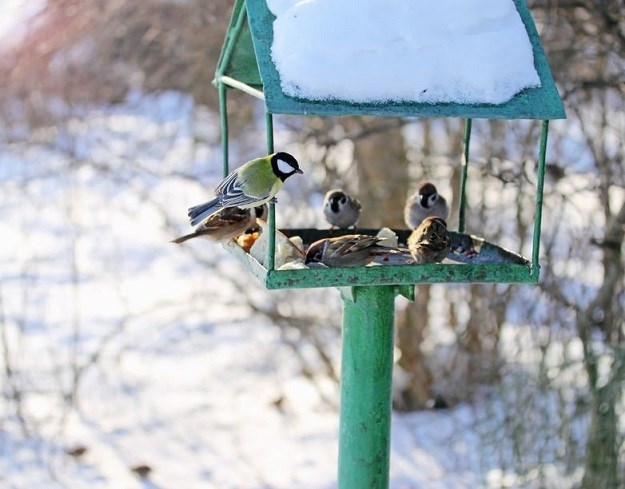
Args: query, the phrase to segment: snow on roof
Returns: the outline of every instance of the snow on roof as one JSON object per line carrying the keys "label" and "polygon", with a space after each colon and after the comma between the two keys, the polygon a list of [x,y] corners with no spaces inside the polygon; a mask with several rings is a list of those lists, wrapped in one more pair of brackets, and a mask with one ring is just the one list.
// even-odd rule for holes
{"label": "snow on roof", "polygon": [[280,75],[281,86],[286,95],[313,100],[338,99],[353,102],[376,102],[395,101],[428,103],[451,102],[467,104],[483,103],[502,104],[525,88],[541,86],[540,80],[535,68],[532,47],[523,23],[512,0],[267,0],[268,6],[275,16],[272,58]]}

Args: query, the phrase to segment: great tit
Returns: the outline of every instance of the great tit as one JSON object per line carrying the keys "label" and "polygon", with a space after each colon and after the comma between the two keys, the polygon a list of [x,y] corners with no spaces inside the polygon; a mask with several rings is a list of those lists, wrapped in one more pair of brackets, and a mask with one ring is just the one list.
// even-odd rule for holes
{"label": "great tit", "polygon": [[388,255],[399,250],[378,244],[385,239],[373,236],[355,234],[351,234],[338,237],[321,239],[311,244],[306,253],[305,264],[308,265],[316,263],[321,263],[329,267],[342,267],[363,266],[373,261],[376,257]]}
{"label": "great tit", "polygon": [[435,185],[427,181],[421,183],[416,192],[409,196],[406,202],[404,210],[404,219],[407,226],[411,229],[417,228],[424,219],[429,216],[436,216],[446,220],[449,213],[448,205],[444,197],[439,194]]}
{"label": "great tit", "polygon": [[342,228],[346,229],[356,225],[360,216],[361,208],[361,203],[355,198],[338,189],[334,189],[327,192],[324,199],[324,205],[323,209],[324,215],[328,223],[333,227]]}
{"label": "great tit", "polygon": [[297,160],[290,154],[283,152],[279,152],[251,160],[229,174],[219,185],[215,190],[215,198],[202,204],[189,208],[188,215],[193,226],[200,224],[220,209],[230,207],[251,208],[272,201],[286,179],[296,173],[304,173],[300,170]]}
{"label": "great tit", "polygon": [[179,244],[191,239],[199,237],[206,237],[218,242],[225,242],[237,237],[245,233],[251,228],[256,227],[256,219],[261,218],[266,214],[267,208],[265,205],[248,209],[243,209],[239,207],[230,207],[224,208],[212,215],[199,226],[191,233],[176,238],[171,242]]}
{"label": "great tit", "polygon": [[440,262],[444,260],[451,251],[451,241],[445,220],[439,217],[430,216],[425,218],[418,227],[410,235],[408,239],[408,248],[414,259],[414,262],[419,264]]}

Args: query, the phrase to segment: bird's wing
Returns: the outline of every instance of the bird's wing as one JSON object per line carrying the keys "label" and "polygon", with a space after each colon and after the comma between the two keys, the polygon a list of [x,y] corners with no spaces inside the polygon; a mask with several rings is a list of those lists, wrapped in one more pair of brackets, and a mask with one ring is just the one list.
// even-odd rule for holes
{"label": "bird's wing", "polygon": [[227,195],[232,192],[238,190],[237,177],[238,175],[236,171],[234,171],[227,176],[217,187],[215,190],[215,195]]}
{"label": "bird's wing", "polygon": [[442,250],[451,246],[451,240],[448,234],[444,233],[436,233],[430,241],[430,245],[434,248],[438,250]]}
{"label": "bird's wing", "polygon": [[241,188],[237,178],[237,173],[233,172],[224,179],[216,189],[214,193],[222,195],[222,204],[228,207],[232,206],[247,207],[269,197],[267,196],[250,196],[245,194]]}
{"label": "bird's wing", "polygon": [[341,254],[355,253],[361,251],[365,249],[373,246],[379,242],[380,238],[375,237],[371,236],[361,235],[356,235],[347,239],[343,239],[337,242],[337,252]]}
{"label": "bird's wing", "polygon": [[227,226],[231,226],[251,220],[251,215],[249,210],[236,207],[226,208],[208,218],[198,229],[198,231],[206,231],[218,229]]}

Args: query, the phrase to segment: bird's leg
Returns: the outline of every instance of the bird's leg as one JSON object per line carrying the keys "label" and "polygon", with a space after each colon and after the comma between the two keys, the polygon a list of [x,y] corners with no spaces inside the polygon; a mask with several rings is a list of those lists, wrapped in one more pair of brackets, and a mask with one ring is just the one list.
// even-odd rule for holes
{"label": "bird's leg", "polygon": [[268,202],[268,203],[273,204],[275,205],[278,202],[276,197],[275,196],[271,198]]}

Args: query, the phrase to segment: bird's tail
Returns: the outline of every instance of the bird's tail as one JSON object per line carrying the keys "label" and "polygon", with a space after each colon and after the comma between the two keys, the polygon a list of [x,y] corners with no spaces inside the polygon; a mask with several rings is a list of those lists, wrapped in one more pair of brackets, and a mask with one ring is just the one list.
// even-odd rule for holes
{"label": "bird's tail", "polygon": [[180,244],[188,240],[197,236],[197,232],[193,232],[176,238],[170,241],[173,243]]}
{"label": "bird's tail", "polygon": [[221,201],[217,196],[217,198],[199,205],[192,207],[188,209],[188,216],[189,216],[191,225],[194,226],[200,223],[223,207]]}

